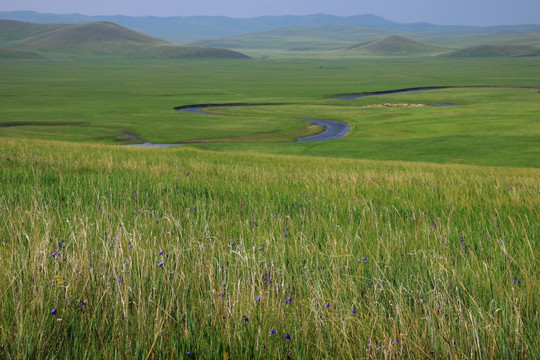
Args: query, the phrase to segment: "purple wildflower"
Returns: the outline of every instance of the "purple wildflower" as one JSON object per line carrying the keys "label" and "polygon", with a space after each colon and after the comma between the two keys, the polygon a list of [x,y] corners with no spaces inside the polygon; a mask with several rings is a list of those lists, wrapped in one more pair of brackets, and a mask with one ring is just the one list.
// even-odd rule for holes
{"label": "purple wildflower", "polygon": [[81,307],[86,305],[86,302],[82,301],[81,300],[80,305]]}
{"label": "purple wildflower", "polygon": [[162,267],[163,266],[163,262],[159,262],[161,263],[158,263],[158,267]]}
{"label": "purple wildflower", "polygon": [[286,341],[287,340],[291,340],[291,337],[289,333],[286,333],[285,336]]}
{"label": "purple wildflower", "polygon": [[353,314],[353,315],[357,313],[357,310],[353,308],[351,313]]}
{"label": "purple wildflower", "polygon": [[287,300],[284,302],[287,304],[291,302],[292,302],[292,297],[289,296]]}
{"label": "purple wildflower", "polygon": [[56,258],[57,253],[55,252],[54,252],[51,254],[53,258]]}
{"label": "purple wildflower", "polygon": [[275,334],[276,332],[275,328],[272,328],[269,333],[271,334]]}
{"label": "purple wildflower", "polygon": [[161,250],[157,253],[160,255],[163,255],[163,250]]}
{"label": "purple wildflower", "polygon": [[117,280],[118,284],[122,284],[122,278],[120,277],[119,276]]}
{"label": "purple wildflower", "polygon": [[243,320],[245,323],[249,322],[249,318],[247,316],[243,316]]}
{"label": "purple wildflower", "polygon": [[260,302],[261,298],[261,296],[257,296],[256,301],[259,302]]}
{"label": "purple wildflower", "polygon": [[257,250],[262,251],[263,250],[263,246],[262,246]]}
{"label": "purple wildflower", "polygon": [[327,308],[331,307],[330,306],[330,303],[326,303],[325,306]]}
{"label": "purple wildflower", "polygon": [[57,312],[56,308],[52,309],[54,310],[51,310],[50,314],[53,315],[55,315]]}

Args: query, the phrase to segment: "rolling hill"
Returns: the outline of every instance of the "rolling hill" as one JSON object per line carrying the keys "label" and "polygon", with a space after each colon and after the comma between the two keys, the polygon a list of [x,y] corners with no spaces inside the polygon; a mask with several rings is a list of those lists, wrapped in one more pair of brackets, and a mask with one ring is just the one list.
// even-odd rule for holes
{"label": "rolling hill", "polygon": [[3,44],[20,40],[30,37],[35,36],[51,31],[59,29],[70,25],[62,24],[39,24],[31,23],[20,21],[4,20],[0,20],[0,44]]}
{"label": "rolling hill", "polygon": [[14,43],[42,51],[59,51],[63,52],[68,51],[85,52],[102,52],[109,53],[113,51],[118,52],[122,52],[134,50],[143,45],[160,44],[166,42],[128,29],[112,23],[104,22],[96,22],[77,25],[66,26],[55,30],[46,32]]}
{"label": "rolling hill", "polygon": [[328,25],[337,25],[385,30],[391,33],[400,33],[430,36],[455,36],[473,34],[488,34],[515,33],[520,34],[540,32],[540,25],[493,26],[489,27],[459,26],[437,25],[424,22],[405,24],[398,23],[370,14],[343,17],[321,14],[298,16],[265,16],[239,19],[221,16],[155,17],[103,16],[87,16],[79,14],[69,14],[63,15],[39,13],[28,11],[0,12],[0,19],[17,20],[38,23],[63,23],[76,24],[105,21],[112,22],[158,38],[177,43],[187,43],[249,33],[270,31],[278,28],[293,27],[318,27]]}
{"label": "rolling hill", "polygon": [[42,56],[34,52],[27,51],[14,49],[4,48],[0,48],[0,59],[37,59],[42,58]]}
{"label": "rolling hill", "polygon": [[475,46],[453,51],[448,53],[441,54],[441,56],[454,57],[485,57],[508,56],[540,56],[540,49],[533,46],[521,45],[481,45],[479,46]]}
{"label": "rolling hill", "polygon": [[385,30],[381,30],[344,25],[326,25],[315,27],[283,27],[268,31],[244,34],[208,40],[204,40],[191,43],[191,45],[218,47],[223,47],[235,49],[278,49],[292,51],[327,50],[333,50],[342,49],[357,41],[371,41],[392,34]]}
{"label": "rolling hill", "polygon": [[422,55],[438,53],[448,49],[441,47],[425,43],[399,35],[394,35],[378,40],[366,43],[361,43],[348,47],[347,50],[376,55]]}
{"label": "rolling hill", "polygon": [[[49,28],[42,28],[42,32],[36,35],[8,43],[8,47],[12,47],[21,50],[51,54],[91,55],[124,56],[162,58],[190,58],[194,57],[213,58],[247,58],[246,55],[231,50],[178,45],[143,34],[109,22],[95,22],[72,25],[60,25]],[[10,39],[22,38],[26,34],[35,33],[43,25],[28,23],[18,23],[11,32]]]}

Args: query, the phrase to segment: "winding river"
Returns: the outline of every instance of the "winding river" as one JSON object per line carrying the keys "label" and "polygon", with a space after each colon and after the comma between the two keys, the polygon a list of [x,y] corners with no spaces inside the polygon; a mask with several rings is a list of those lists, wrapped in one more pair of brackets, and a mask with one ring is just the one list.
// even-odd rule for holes
{"label": "winding river", "polygon": [[[539,86],[487,85],[485,86],[441,86],[425,87],[407,88],[383,91],[341,94],[334,96],[335,99],[348,100],[352,100],[370,96],[377,96],[406,93],[461,88],[514,88],[535,89],[540,90]],[[349,124],[345,122],[317,119],[312,119],[302,118],[304,120],[324,127],[324,132],[310,136],[297,138],[298,142],[306,142],[325,141],[343,138],[350,130]],[[210,112],[205,110],[218,107],[235,107],[258,106],[283,105],[279,103],[230,103],[228,104],[205,104],[187,105],[175,107],[175,110],[210,116],[223,116],[225,115]],[[128,146],[157,147],[161,148],[183,145],[186,143],[173,143],[169,144],[145,142],[140,144],[131,144]],[[431,103],[430,106],[457,106],[457,104],[447,103]]]}
{"label": "winding river", "polygon": [[[297,138],[297,141],[301,142],[324,141],[342,138],[350,131],[349,123],[338,121],[311,119],[305,118],[301,119],[324,127],[324,132],[310,136]],[[205,109],[220,107],[258,106],[265,105],[281,105],[276,103],[254,104],[243,104],[235,103],[233,104],[208,104],[184,106],[175,108],[175,110],[207,115],[222,116],[224,115],[205,111]]]}

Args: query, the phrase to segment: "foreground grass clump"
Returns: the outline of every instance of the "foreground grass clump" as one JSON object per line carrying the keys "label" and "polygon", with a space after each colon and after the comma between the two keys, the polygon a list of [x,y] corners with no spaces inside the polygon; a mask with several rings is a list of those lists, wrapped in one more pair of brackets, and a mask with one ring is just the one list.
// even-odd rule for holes
{"label": "foreground grass clump", "polygon": [[540,171],[533,169],[511,169],[219,153],[188,149],[145,149],[4,140],[0,152],[0,358],[288,358],[537,358],[540,353],[538,242],[540,211]]}

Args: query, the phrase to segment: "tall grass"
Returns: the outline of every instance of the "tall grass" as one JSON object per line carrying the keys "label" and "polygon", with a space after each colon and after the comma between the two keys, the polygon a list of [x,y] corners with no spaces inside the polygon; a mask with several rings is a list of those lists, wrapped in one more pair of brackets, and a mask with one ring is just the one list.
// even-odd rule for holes
{"label": "tall grass", "polygon": [[140,149],[30,141],[3,140],[0,152],[0,358],[113,358],[124,359],[191,358],[537,358],[540,354],[538,242],[540,211],[540,171],[535,170],[255,155],[206,152],[188,148],[168,149]]}

